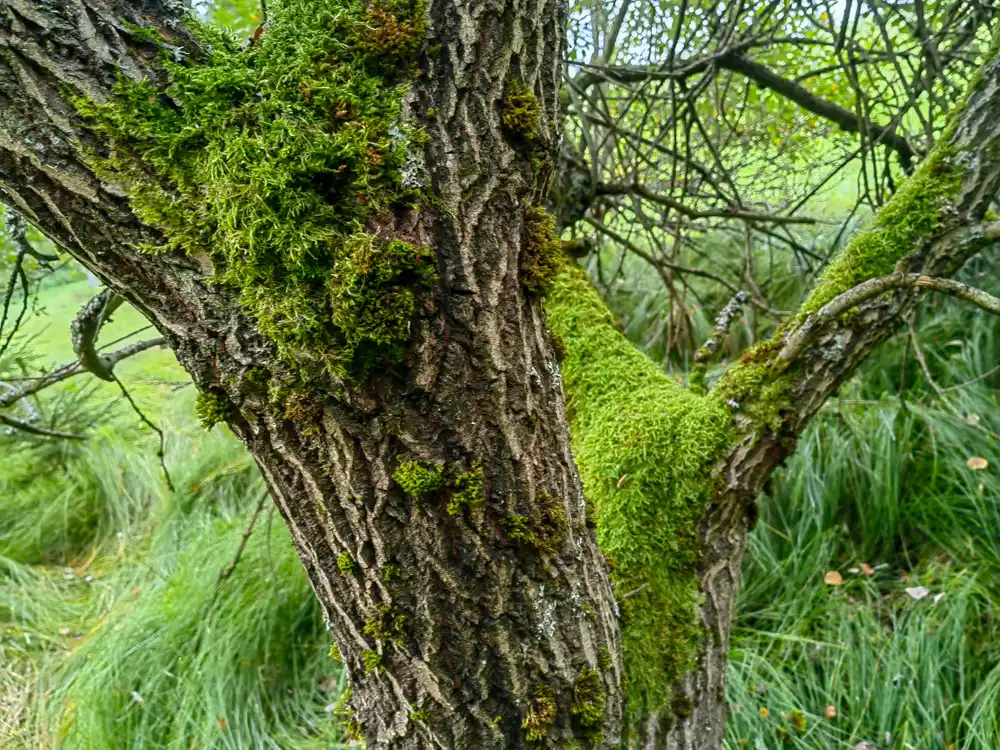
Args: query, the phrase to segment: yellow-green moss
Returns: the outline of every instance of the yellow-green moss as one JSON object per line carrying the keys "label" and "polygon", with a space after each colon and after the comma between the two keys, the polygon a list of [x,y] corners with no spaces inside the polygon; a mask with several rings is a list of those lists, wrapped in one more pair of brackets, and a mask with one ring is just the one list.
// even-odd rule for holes
{"label": "yellow-green moss", "polygon": [[362,657],[365,673],[368,674],[379,671],[382,663],[382,655],[376,651],[366,649],[362,651]]}
{"label": "yellow-green moss", "polygon": [[794,319],[795,324],[803,322],[808,315],[819,310],[828,302],[866,280],[891,273],[898,261],[918,249],[939,231],[942,218],[961,185],[963,170],[953,162],[947,143],[947,133],[941,145],[930,154],[911,177],[906,180],[893,197],[877,214],[870,228],[859,233],[829,264]]}
{"label": "yellow-green moss", "polygon": [[[414,205],[420,195],[405,174],[419,134],[401,120],[401,103],[426,33],[425,0],[273,0],[265,32],[249,47],[221,31],[190,21],[201,50],[177,59],[164,47],[158,59],[163,84],[122,77],[106,105],[78,99],[77,107],[108,152],[89,155],[104,178],[124,185],[137,216],[163,233],[167,243],[156,252],[185,252],[209,260],[215,270],[213,282],[231,287],[285,360],[296,366],[324,367],[342,376],[360,376],[376,363],[399,361],[414,311],[414,296],[434,285],[433,253],[402,240],[370,234],[375,224],[393,225],[395,213]],[[145,34],[136,41],[157,43],[156,34]]]}
{"label": "yellow-green moss", "polygon": [[225,397],[216,392],[198,392],[195,403],[195,411],[203,428],[209,430],[217,424],[223,422],[230,416],[232,405]]}
{"label": "yellow-green moss", "polygon": [[539,743],[543,741],[554,722],[557,708],[555,694],[552,688],[544,684],[539,684],[535,689],[530,699],[529,704],[522,721],[522,727],[525,731],[526,740],[530,743]]}
{"label": "yellow-green moss", "polygon": [[539,127],[541,110],[536,96],[532,90],[519,80],[515,79],[509,85],[508,91],[504,101],[502,116],[503,123],[511,132],[526,140],[531,140],[536,136]]}
{"label": "yellow-green moss", "polygon": [[468,508],[472,508],[485,501],[485,476],[481,466],[476,466],[473,470],[455,476],[451,483],[452,493],[447,506],[447,512],[452,515],[458,515]]}
{"label": "yellow-green moss", "polygon": [[566,356],[561,365],[574,450],[587,497],[596,505],[597,536],[601,549],[615,563],[611,573],[623,612],[622,646],[629,683],[628,701],[632,710],[669,709],[672,683],[695,668],[705,636],[696,611],[699,598],[697,573],[701,559],[697,529],[715,486],[711,468],[725,454],[731,439],[731,410],[719,397],[695,395],[667,375],[621,336],[607,308],[580,269],[573,268],[558,275],[546,302],[550,326],[565,342]]}
{"label": "yellow-green moss", "polygon": [[400,576],[400,569],[398,565],[394,564],[388,564],[383,568],[382,575],[382,580],[385,582],[389,582]]}
{"label": "yellow-green moss", "polygon": [[519,273],[521,282],[526,289],[536,294],[544,294],[549,288],[553,280],[564,264],[564,252],[555,230],[554,219],[545,209],[537,206],[531,206],[524,210],[524,239],[520,261]]}
{"label": "yellow-green moss", "polygon": [[571,710],[571,714],[584,729],[588,736],[595,741],[600,737],[603,724],[606,701],[606,693],[599,671],[592,669],[584,669],[574,683],[574,700]]}
{"label": "yellow-green moss", "polygon": [[406,616],[395,611],[392,607],[384,605],[378,608],[377,612],[368,618],[364,627],[364,632],[379,641],[390,641],[401,644],[405,637]]}
{"label": "yellow-green moss", "polygon": [[393,474],[393,478],[407,494],[418,496],[425,495],[445,487],[445,475],[443,466],[439,463],[426,461],[408,461],[399,465]]}
{"label": "yellow-green moss", "polygon": [[540,490],[536,496],[531,518],[515,514],[506,516],[500,520],[500,525],[509,540],[524,541],[544,552],[552,553],[558,550],[567,538],[567,522],[564,502]]}
{"label": "yellow-green moss", "polygon": [[342,551],[337,558],[337,567],[343,575],[348,575],[352,574],[355,568],[355,564],[353,558],[347,551]]}

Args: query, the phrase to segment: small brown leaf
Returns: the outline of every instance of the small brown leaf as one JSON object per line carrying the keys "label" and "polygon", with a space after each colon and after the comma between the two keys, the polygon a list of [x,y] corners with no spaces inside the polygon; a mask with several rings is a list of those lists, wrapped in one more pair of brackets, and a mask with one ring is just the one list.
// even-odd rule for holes
{"label": "small brown leaf", "polygon": [[826,573],[824,577],[824,581],[827,585],[834,586],[839,586],[843,584],[843,579],[842,574],[835,570],[831,570]]}
{"label": "small brown leaf", "polygon": [[834,705],[826,705],[825,710],[825,717],[828,719],[835,719],[837,715],[837,711]]}
{"label": "small brown leaf", "polygon": [[217,724],[220,730],[224,732],[228,730],[228,725],[226,719],[220,715],[217,719]]}
{"label": "small brown leaf", "polygon": [[985,458],[978,456],[972,456],[967,461],[967,466],[973,470],[983,470],[988,467],[989,463]]}
{"label": "small brown leaf", "polygon": [[869,576],[869,577],[873,575],[875,571],[871,566],[866,563],[862,562],[860,565],[861,570],[865,576]]}
{"label": "small brown leaf", "polygon": [[616,485],[617,489],[621,489],[626,481],[628,476],[627,474],[623,474],[618,481]]}

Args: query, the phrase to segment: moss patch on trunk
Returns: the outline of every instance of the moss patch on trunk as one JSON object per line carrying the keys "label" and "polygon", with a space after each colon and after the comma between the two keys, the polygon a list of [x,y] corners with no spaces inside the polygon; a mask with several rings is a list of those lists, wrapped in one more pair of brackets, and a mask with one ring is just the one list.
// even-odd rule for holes
{"label": "moss patch on trunk", "polygon": [[157,46],[162,82],[121,78],[109,103],[76,100],[77,108],[107,149],[90,157],[103,178],[125,187],[137,216],[164,233],[164,246],[144,248],[151,252],[183,252],[210,260],[215,270],[213,281],[239,290],[240,300],[287,363],[325,367],[342,376],[363,376],[375,362],[400,361],[415,308],[414,295],[433,287],[436,277],[433,253],[377,228],[394,226],[396,215],[413,208],[421,196],[407,175],[413,151],[419,148],[420,134],[402,120],[402,101],[426,34],[426,8],[423,0],[274,0],[269,24],[251,45],[190,19],[201,49],[190,55],[182,54],[151,33],[134,35],[136,44]]}

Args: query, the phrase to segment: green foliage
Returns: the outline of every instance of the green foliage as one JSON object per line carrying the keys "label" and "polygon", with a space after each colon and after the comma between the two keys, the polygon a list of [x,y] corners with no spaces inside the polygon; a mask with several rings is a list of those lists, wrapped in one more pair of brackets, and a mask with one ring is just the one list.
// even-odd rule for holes
{"label": "green foliage", "polygon": [[439,463],[424,461],[408,461],[399,465],[392,475],[394,479],[404,491],[411,495],[420,496],[434,492],[444,487],[446,480],[443,466]]}
{"label": "green foliage", "polygon": [[515,80],[510,83],[508,92],[505,98],[502,116],[503,123],[512,132],[526,140],[530,140],[536,137],[540,122],[540,108],[536,95],[522,80]]}
{"label": "green foliage", "polygon": [[553,218],[545,209],[537,206],[532,206],[525,209],[524,216],[525,239],[520,261],[519,273],[521,282],[526,289],[535,294],[543,294],[550,288],[552,281],[564,264],[564,253],[556,232]]}
{"label": "green foliage", "polygon": [[703,634],[696,612],[698,600],[697,571],[701,561],[696,530],[714,487],[711,469],[730,439],[730,410],[717,398],[697,396],[663,373],[618,332],[606,307],[583,274],[574,268],[558,276],[546,304],[551,327],[565,341],[566,353],[562,370],[574,450],[587,496],[596,505],[598,541],[603,552],[615,562],[612,577],[618,593],[637,592],[623,602],[623,649],[629,680],[630,707],[668,710],[672,683],[695,667]]}
{"label": "green foliage", "polygon": [[217,424],[224,422],[230,415],[232,406],[226,398],[218,393],[205,391],[198,394],[195,404],[195,411],[203,428],[209,430]]}
{"label": "green foliage", "polygon": [[377,672],[381,669],[382,660],[382,656],[379,652],[372,650],[362,650],[362,657],[364,668],[366,674]]}
{"label": "green foliage", "polygon": [[159,58],[164,84],[122,77],[109,104],[78,100],[77,108],[110,149],[108,155],[93,157],[104,178],[125,186],[138,217],[163,231],[167,243],[151,252],[185,252],[209,260],[215,269],[214,281],[238,290],[241,301],[289,364],[318,363],[341,375],[363,375],[373,363],[375,350],[391,361],[398,359],[413,308],[413,296],[434,282],[433,256],[401,240],[372,235],[373,226],[394,224],[394,212],[414,205],[418,197],[405,175],[415,132],[401,120],[401,101],[425,32],[425,6],[418,0],[320,0],[279,0],[269,9],[269,25],[256,43],[244,48],[238,39],[211,27],[195,26],[203,51],[179,62],[164,51]]}
{"label": "green foliage", "polygon": [[546,684],[538,684],[534,690],[522,722],[522,727],[525,731],[526,740],[530,743],[542,743],[555,719],[557,707],[553,689]]}

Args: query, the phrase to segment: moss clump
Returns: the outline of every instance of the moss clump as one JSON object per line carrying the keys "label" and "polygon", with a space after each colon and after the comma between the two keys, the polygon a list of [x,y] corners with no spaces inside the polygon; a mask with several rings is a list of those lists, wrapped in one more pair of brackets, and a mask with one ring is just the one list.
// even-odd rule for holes
{"label": "moss clump", "polygon": [[834,259],[821,274],[816,286],[803,304],[794,320],[798,325],[840,294],[849,290],[866,280],[890,274],[898,261],[917,250],[940,231],[942,217],[961,186],[963,170],[953,162],[944,137],[941,146],[936,148],[876,216],[871,227],[857,235]]}
{"label": "moss clump", "polygon": [[362,657],[365,673],[368,674],[379,671],[382,663],[382,655],[376,651],[366,649],[362,651]]}
{"label": "moss clump", "polygon": [[332,644],[328,652],[329,657],[334,661],[338,663],[343,663],[343,658],[341,652],[337,644]]}
{"label": "moss clump", "polygon": [[379,641],[391,641],[398,644],[402,643],[405,637],[406,616],[399,613],[389,606],[384,605],[379,607],[377,612],[368,618],[364,627],[364,632]]}
{"label": "moss clump", "polygon": [[606,703],[606,692],[599,671],[592,669],[584,669],[574,683],[574,701],[570,712],[593,740],[599,737],[604,721],[604,715]]}
{"label": "moss clump", "polygon": [[269,26],[249,48],[227,33],[191,22],[200,50],[178,61],[164,48],[158,59],[162,82],[122,78],[107,105],[78,99],[77,109],[108,149],[92,161],[105,179],[123,185],[139,218],[162,231],[166,244],[150,251],[183,252],[207,259],[215,270],[213,282],[230,287],[288,364],[314,369],[318,365],[344,377],[361,378],[376,361],[399,361],[407,325],[414,312],[413,296],[433,285],[433,255],[377,228],[396,226],[396,215],[415,206],[419,194],[404,174],[408,154],[418,147],[419,133],[401,120],[402,100],[427,32],[425,0],[276,0],[269,10]]}
{"label": "moss clump", "polygon": [[382,580],[385,582],[389,582],[400,576],[400,569],[398,565],[394,564],[390,564],[385,566],[382,572]]}
{"label": "moss clump", "polygon": [[542,491],[537,493],[531,517],[514,514],[506,516],[500,520],[500,525],[509,540],[527,542],[541,551],[551,553],[559,549],[567,538],[567,524],[564,504],[558,499]]}
{"label": "moss clump", "polygon": [[393,478],[407,494],[417,496],[425,495],[437,491],[445,486],[445,475],[443,466],[438,462],[418,461],[403,462],[393,473]]}
{"label": "moss clump", "polygon": [[347,551],[343,551],[338,555],[337,562],[337,566],[341,573],[346,576],[352,574],[355,569],[355,564],[353,558]]}
{"label": "moss clump", "polygon": [[515,79],[510,84],[503,104],[502,121],[508,130],[526,140],[531,140],[535,138],[539,130],[541,110],[536,95],[523,81]]}
{"label": "moss clump", "polygon": [[209,430],[217,424],[225,421],[231,414],[232,406],[226,397],[214,392],[198,392],[195,403],[195,411],[203,428]]}
{"label": "moss clump", "polygon": [[426,722],[429,717],[429,712],[425,709],[419,709],[411,712],[410,717],[413,721],[418,722]]}
{"label": "moss clump", "polygon": [[545,209],[537,206],[531,206],[524,211],[524,237],[520,262],[519,274],[522,285],[532,293],[543,294],[547,292],[553,280],[565,263],[565,258],[561,243],[556,235],[554,221]]}
{"label": "moss clump", "polygon": [[460,515],[465,509],[474,507],[483,503],[485,499],[485,475],[481,466],[476,466],[473,470],[456,476],[451,482],[452,494],[447,506],[447,512],[451,515]]}
{"label": "moss clump", "polygon": [[323,404],[310,392],[296,390],[289,393],[284,400],[285,418],[298,423],[316,422],[323,414]]}
{"label": "moss clump", "polygon": [[522,721],[522,727],[526,732],[526,740],[531,743],[539,743],[543,741],[554,722],[557,708],[554,689],[544,684],[539,684],[535,689],[530,699],[529,704]]}
{"label": "moss clump", "polygon": [[629,685],[629,707],[635,711],[669,708],[672,684],[695,667],[704,639],[698,613],[698,571],[701,560],[697,528],[715,489],[712,467],[726,453],[732,437],[730,410],[719,397],[693,395],[633,347],[617,330],[613,318],[581,270],[573,268],[559,274],[546,301],[550,326],[565,341],[566,355],[562,367],[573,445],[586,495],[596,506],[598,541],[603,552],[616,563],[611,572],[617,593],[638,592],[621,602],[624,622],[622,645]]}

